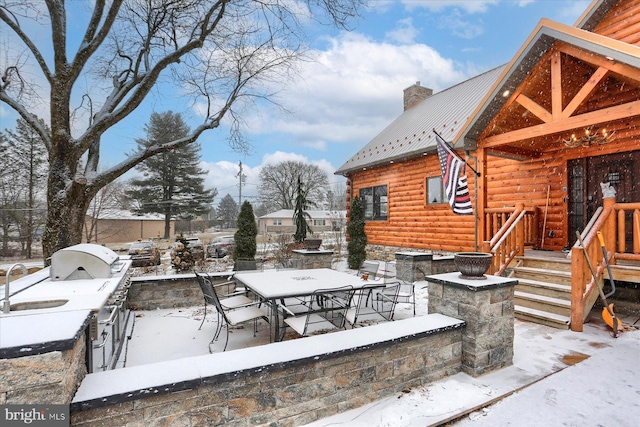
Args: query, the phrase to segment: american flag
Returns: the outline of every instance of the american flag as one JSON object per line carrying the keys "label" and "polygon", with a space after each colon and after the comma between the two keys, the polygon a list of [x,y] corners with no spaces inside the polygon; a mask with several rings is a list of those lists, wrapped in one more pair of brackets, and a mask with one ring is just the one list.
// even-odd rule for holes
{"label": "american flag", "polygon": [[436,136],[437,147],[445,193],[453,212],[459,215],[473,215],[473,210],[470,198],[466,174],[460,175],[461,170],[465,167],[465,163],[450,149],[448,145],[437,132],[434,132]]}

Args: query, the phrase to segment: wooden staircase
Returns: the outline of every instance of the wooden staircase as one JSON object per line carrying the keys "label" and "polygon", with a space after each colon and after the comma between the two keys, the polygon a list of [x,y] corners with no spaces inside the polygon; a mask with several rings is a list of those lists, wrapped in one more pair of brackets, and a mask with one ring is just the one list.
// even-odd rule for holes
{"label": "wooden staircase", "polygon": [[515,265],[510,272],[509,276],[518,280],[518,284],[515,289],[514,307],[516,318],[561,329],[568,329],[570,325],[571,305],[571,264],[570,260],[559,258],[550,259],[527,256],[521,256],[515,258]]}

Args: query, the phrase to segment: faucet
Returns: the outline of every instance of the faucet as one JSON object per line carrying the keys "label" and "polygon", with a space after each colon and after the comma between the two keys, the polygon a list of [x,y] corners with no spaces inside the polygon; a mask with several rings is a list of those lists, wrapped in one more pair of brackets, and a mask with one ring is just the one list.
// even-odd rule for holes
{"label": "faucet", "polygon": [[13,264],[8,270],[6,274],[5,292],[5,296],[3,308],[3,313],[7,315],[10,311],[10,299],[9,301],[10,291],[9,289],[10,285],[10,276],[13,269],[20,266],[23,275],[27,275],[28,271],[26,267],[22,264]]}

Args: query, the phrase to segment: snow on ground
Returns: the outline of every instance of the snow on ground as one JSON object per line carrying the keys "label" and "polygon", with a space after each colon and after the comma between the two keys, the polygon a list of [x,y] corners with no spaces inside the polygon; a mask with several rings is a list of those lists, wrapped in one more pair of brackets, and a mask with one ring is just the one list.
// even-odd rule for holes
{"label": "snow on ground", "polygon": [[[640,416],[637,398],[640,394],[640,375],[635,382],[635,362],[640,351],[640,331],[627,331],[615,340],[595,309],[581,334],[516,320],[513,366],[476,378],[460,373],[437,382],[386,398],[368,405],[309,424],[307,427],[326,427],[330,426],[367,427],[382,426],[405,427],[436,425],[444,423],[467,426],[496,425],[614,425],[590,421],[601,420],[606,407],[614,412],[610,419],[616,420],[615,425],[635,425]],[[210,341],[216,327],[216,316],[213,310],[208,313],[202,329],[198,329],[204,313],[203,307],[135,312],[135,324],[126,356],[126,366],[135,366],[160,361],[208,354]],[[269,325],[260,321],[256,337],[251,326],[230,329],[228,350],[269,343]],[[417,316],[425,315],[427,310],[427,282],[418,282],[416,288]],[[585,368],[564,379],[558,377],[565,385],[545,389],[545,384],[561,372],[571,374],[574,367],[583,364]],[[412,307],[408,304],[398,304],[395,318],[400,319],[412,316]],[[223,351],[225,330],[212,346],[212,352]],[[538,407],[555,403],[544,417],[536,417]],[[617,397],[610,403],[607,387],[626,395]],[[602,381],[608,378],[623,385],[622,389]],[[616,403],[634,397],[634,402],[622,407]],[[627,324],[637,322],[638,318],[622,318]],[[520,423],[522,412],[528,413],[527,422]],[[333,268],[348,271],[343,263]],[[567,417],[568,423],[564,423],[558,413]],[[618,372],[616,367],[624,365],[624,372]],[[622,352],[615,359],[612,351]],[[586,399],[595,398],[599,405]],[[596,399],[601,392],[603,401]],[[516,402],[507,406],[510,399]],[[497,401],[494,406],[486,406]]]}

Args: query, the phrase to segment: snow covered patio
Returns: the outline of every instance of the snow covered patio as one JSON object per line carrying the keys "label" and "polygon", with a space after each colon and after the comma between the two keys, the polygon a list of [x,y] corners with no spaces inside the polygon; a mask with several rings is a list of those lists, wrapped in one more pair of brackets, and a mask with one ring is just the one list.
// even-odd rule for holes
{"label": "snow covered patio", "polygon": [[[607,372],[598,372],[603,363],[613,371],[616,366],[608,366],[607,351],[620,345],[634,344],[640,348],[640,333],[631,331],[623,333],[617,340],[612,337],[599,315],[595,309],[581,334],[516,320],[513,366],[476,378],[460,373],[425,386],[409,390],[394,396],[311,423],[308,427],[333,426],[415,426],[436,425],[458,419],[456,425],[479,425],[485,420],[491,423],[493,407],[482,410],[488,404],[500,401],[506,396],[514,394],[510,399],[531,395],[526,387],[578,363],[597,355],[599,363],[592,374],[578,380],[579,384],[602,393],[602,404],[606,406],[607,394],[615,390],[615,385],[607,386],[601,379],[608,377]],[[208,344],[215,329],[215,314],[209,314],[202,329],[198,330],[203,311],[201,306],[182,309],[168,309],[138,312],[126,358],[126,366],[137,366],[161,361],[208,354]],[[257,336],[253,337],[253,328],[231,328],[227,354],[236,349],[269,344],[269,325],[262,323],[259,327]],[[589,420],[606,420],[608,415],[601,405],[582,403],[582,393],[576,391],[577,396],[565,403],[575,411],[564,415]],[[427,282],[419,282],[416,289],[417,317],[427,314]],[[396,319],[412,318],[412,306],[400,303],[396,309]],[[625,411],[630,411],[627,421],[617,425],[632,425],[640,414],[640,409],[636,406],[626,406]],[[510,415],[515,426],[520,415],[513,409],[511,414],[502,410],[500,426]],[[625,396],[615,395],[617,401],[637,394],[637,381],[634,390],[624,390]],[[622,318],[628,324],[638,323],[638,318]],[[214,351],[225,344],[222,339],[213,346]],[[564,404],[559,404],[558,413],[567,412],[562,409]],[[533,395],[543,399],[545,391]],[[541,424],[548,425],[548,419],[539,419]]]}

